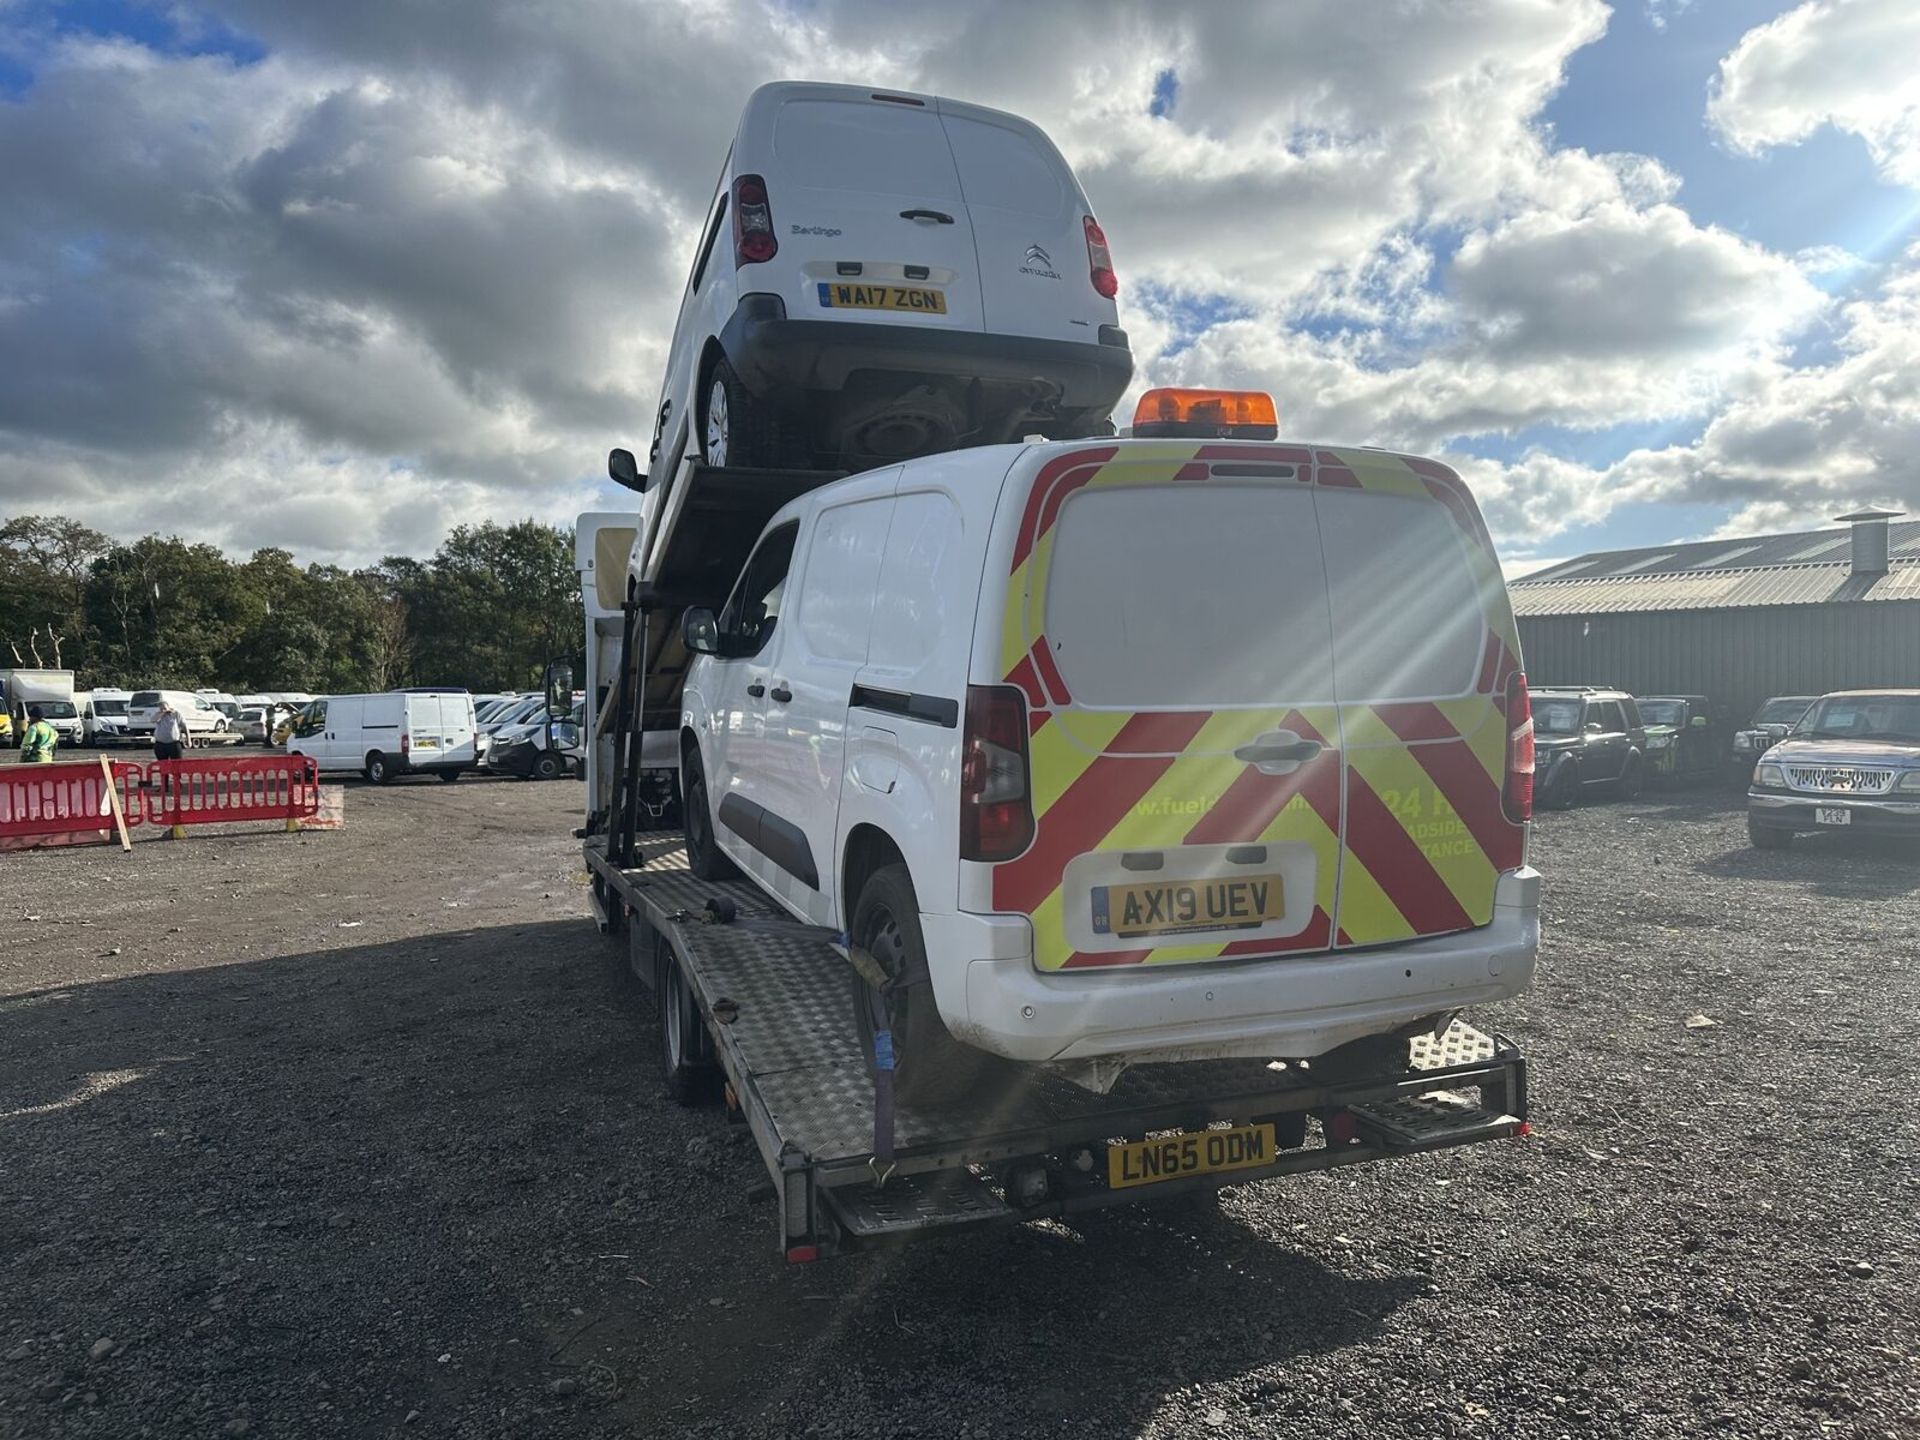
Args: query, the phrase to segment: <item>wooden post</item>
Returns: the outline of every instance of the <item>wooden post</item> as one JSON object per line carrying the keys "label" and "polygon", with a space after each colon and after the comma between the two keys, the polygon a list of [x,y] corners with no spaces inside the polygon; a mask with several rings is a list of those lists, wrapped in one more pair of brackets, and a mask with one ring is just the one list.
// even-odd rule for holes
{"label": "wooden post", "polygon": [[107,757],[100,756],[99,761],[113,818],[123,852],[130,852],[132,848],[123,810],[111,764]]}

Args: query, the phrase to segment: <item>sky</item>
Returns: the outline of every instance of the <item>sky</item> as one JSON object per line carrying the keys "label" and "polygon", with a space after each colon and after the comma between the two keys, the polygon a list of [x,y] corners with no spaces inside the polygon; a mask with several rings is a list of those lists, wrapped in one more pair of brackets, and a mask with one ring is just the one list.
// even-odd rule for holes
{"label": "sky", "polygon": [[1447,459],[1472,483],[1512,573],[1592,549],[1815,526],[1868,502],[1920,514],[1920,11],[1912,0],[1325,0],[1173,6],[1150,0],[103,0],[0,0],[0,514],[64,512],[125,539],[152,531],[347,565],[431,550],[454,524],[630,506],[603,478],[608,446],[644,447],[692,244],[745,96],[770,79],[838,80],[954,96],[1026,114],[1050,133],[1081,177],[1111,242],[1139,373],[1122,411],[1151,383],[1269,390],[1289,438],[1403,448]]}

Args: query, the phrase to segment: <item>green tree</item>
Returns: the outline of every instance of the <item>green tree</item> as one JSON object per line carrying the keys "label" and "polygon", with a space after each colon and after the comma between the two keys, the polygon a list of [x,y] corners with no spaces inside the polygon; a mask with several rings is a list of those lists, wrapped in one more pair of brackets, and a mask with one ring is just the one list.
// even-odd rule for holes
{"label": "green tree", "polygon": [[88,633],[85,594],[93,562],[113,548],[109,537],[64,516],[22,516],[0,523],[0,639],[7,643],[0,651],[0,664],[17,663],[72,667],[87,655]]}
{"label": "green tree", "polygon": [[580,643],[580,593],[570,537],[566,531],[528,519],[505,527],[492,522],[456,528],[425,567],[390,566],[398,583],[396,592],[410,614],[416,650],[415,674],[426,683],[463,684],[476,691],[535,687],[549,658],[575,653]]}

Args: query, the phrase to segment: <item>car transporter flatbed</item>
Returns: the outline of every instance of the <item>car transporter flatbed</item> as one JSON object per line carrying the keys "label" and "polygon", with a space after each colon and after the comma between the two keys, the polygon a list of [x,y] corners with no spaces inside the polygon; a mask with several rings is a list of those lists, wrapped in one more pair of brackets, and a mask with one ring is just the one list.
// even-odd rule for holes
{"label": "car transporter flatbed", "polygon": [[[1526,1134],[1526,1061],[1514,1045],[1455,1019],[1443,1034],[1412,1039],[1404,1070],[1332,1080],[1305,1066],[1226,1060],[1132,1067],[1104,1096],[1041,1070],[970,1108],[897,1109],[887,1136],[877,1125],[874,1090],[852,1013],[846,951],[835,938],[786,919],[748,883],[696,880],[677,834],[642,837],[631,866],[615,865],[595,839],[585,847],[601,929],[626,938],[634,972],[652,984],[656,944],[670,945],[705,1022],[730,1109],[747,1125],[775,1188],[784,1254],[791,1262],[966,1227],[1074,1214],[1118,1204],[1191,1195],[1249,1181]],[[1109,1177],[1109,1147],[1163,1135],[1175,1143],[1253,1124],[1271,1124],[1278,1141],[1269,1153],[1234,1153],[1232,1169],[1166,1179]]]}

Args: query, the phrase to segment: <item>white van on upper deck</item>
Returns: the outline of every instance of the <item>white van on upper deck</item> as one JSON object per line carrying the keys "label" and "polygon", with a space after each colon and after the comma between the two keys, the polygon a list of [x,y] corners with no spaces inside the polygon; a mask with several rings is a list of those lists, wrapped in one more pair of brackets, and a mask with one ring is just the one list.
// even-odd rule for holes
{"label": "white van on upper deck", "polygon": [[847,85],[784,82],[763,86],[750,96],[702,228],[678,318],[654,428],[650,472],[669,477],[688,453],[714,464],[850,468],[1038,433],[1061,439],[1106,432],[1110,410],[1132,375],[1132,357],[1113,301],[1118,286],[1105,237],[1074,174],[1043,132],[1020,117],[947,99]]}

